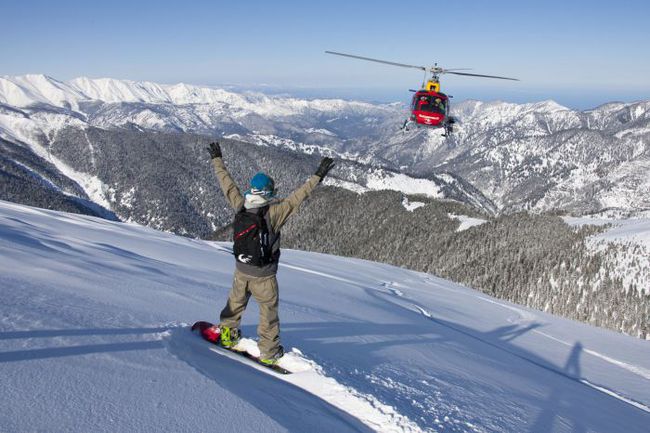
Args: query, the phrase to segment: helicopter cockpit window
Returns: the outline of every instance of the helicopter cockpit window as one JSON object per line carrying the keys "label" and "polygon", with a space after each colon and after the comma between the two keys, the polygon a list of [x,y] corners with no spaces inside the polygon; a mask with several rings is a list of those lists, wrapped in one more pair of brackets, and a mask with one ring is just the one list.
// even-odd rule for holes
{"label": "helicopter cockpit window", "polygon": [[414,99],[416,100],[413,109],[420,111],[440,113],[445,114],[445,101],[444,99],[429,95],[422,95]]}

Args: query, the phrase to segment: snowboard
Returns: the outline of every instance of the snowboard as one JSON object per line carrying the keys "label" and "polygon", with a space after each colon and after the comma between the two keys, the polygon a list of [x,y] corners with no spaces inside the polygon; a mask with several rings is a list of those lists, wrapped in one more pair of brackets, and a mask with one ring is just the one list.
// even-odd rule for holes
{"label": "snowboard", "polygon": [[220,344],[219,334],[215,332],[211,332],[207,331],[214,325],[212,323],[204,321],[198,321],[192,325],[191,330],[192,332],[197,333],[204,339],[215,345],[221,349],[239,355],[279,374],[291,374],[291,372],[278,365],[269,365],[261,362],[259,358],[251,354],[246,351],[225,347]]}

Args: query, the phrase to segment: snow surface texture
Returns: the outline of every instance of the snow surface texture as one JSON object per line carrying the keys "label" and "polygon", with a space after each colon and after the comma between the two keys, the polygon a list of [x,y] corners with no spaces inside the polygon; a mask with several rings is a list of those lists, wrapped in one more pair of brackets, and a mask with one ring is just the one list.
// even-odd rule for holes
{"label": "snow surface texture", "polygon": [[[509,304],[433,276],[367,261],[286,250],[279,273],[283,343],[291,352],[283,363],[297,372],[285,378],[245,364],[242,358],[232,359],[188,331],[186,325],[200,319],[215,321],[229,289],[234,265],[228,244],[196,241],[138,226],[0,202],[0,279],[2,314],[0,321],[0,378],[4,393],[0,409],[0,431],[113,432],[154,431],[195,432],[202,431],[327,432],[366,431],[405,432],[647,432],[650,421],[650,346],[644,341]],[[252,302],[243,320],[243,334],[254,337],[257,309]],[[255,351],[253,339],[244,343]]]}

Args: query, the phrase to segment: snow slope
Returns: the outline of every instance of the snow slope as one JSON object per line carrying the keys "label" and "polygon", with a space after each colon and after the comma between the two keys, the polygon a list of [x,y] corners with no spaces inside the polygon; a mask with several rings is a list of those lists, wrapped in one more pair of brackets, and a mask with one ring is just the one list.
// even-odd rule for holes
{"label": "snow slope", "polygon": [[602,251],[610,249],[616,249],[616,253],[610,255],[614,265],[615,275],[623,281],[625,287],[632,287],[641,292],[650,293],[650,218],[649,211],[639,212],[639,217],[627,218],[614,215],[606,215],[590,217],[565,217],[564,220],[569,224],[575,226],[591,225],[600,226],[608,226],[602,233],[592,236],[588,240],[589,247],[594,251]]}
{"label": "snow slope", "polygon": [[[0,202],[0,378],[4,394],[0,404],[0,431],[46,431],[113,432],[158,431],[191,432],[203,431],[326,432],[365,431],[408,432],[646,432],[650,421],[650,346],[647,342],[506,303],[433,276],[366,261],[286,250],[280,272],[282,332],[284,346],[295,349],[288,361],[301,371],[284,379],[212,352],[212,347],[189,333],[184,325],[199,319],[215,320],[229,289],[233,264],[227,245],[178,237],[147,228]],[[242,324],[245,335],[254,336],[257,310],[252,302]]]}
{"label": "snow slope", "polygon": [[564,219],[568,224],[576,226],[587,225],[595,225],[599,226],[608,225],[612,226],[601,234],[594,236],[599,240],[603,240],[609,242],[629,242],[638,244],[650,248],[650,215],[646,217],[632,218],[609,218],[587,217],[565,217]]}

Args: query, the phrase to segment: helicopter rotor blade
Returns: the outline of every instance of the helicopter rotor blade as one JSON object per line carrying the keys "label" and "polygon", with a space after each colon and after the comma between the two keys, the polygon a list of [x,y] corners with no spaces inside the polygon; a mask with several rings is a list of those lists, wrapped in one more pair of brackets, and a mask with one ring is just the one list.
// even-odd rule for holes
{"label": "helicopter rotor blade", "polygon": [[411,65],[393,62],[387,61],[371,58],[343,53],[330,51],[325,51],[325,53],[336,55],[368,61],[402,67],[411,68],[427,71],[427,67],[421,66]]}
{"label": "helicopter rotor blade", "polygon": [[464,71],[471,70],[474,68],[449,68],[451,69],[446,68],[442,70],[444,71],[443,72],[459,71]]}
{"label": "helicopter rotor blade", "polygon": [[446,73],[464,76],[480,77],[487,78],[500,79],[507,80],[520,81],[519,79],[506,77],[478,74],[468,73],[458,72],[454,72],[449,70],[445,70],[441,73]]}

